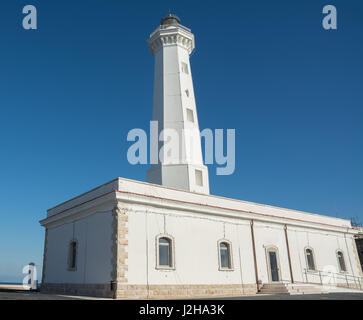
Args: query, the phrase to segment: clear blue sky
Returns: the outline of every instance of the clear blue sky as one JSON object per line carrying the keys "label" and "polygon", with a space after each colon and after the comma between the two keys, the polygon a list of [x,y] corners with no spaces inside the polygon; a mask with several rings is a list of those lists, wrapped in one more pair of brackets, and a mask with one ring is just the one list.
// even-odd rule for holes
{"label": "clear blue sky", "polygon": [[[147,48],[146,39],[169,9],[179,15],[184,25],[190,27],[196,36],[196,49],[191,61],[200,128],[236,128],[236,172],[230,176],[216,176],[214,166],[210,167],[210,185],[212,194],[347,218],[358,215],[363,222],[363,7],[362,0],[336,1],[331,0],[191,1],[145,1],[87,0],[30,1],[6,0],[1,3],[0,18],[0,281],[21,281],[21,267],[32,260],[41,267],[44,232],[38,221],[45,217],[46,209],[119,176],[144,181],[147,166],[130,166],[125,157],[130,144],[126,140],[127,132],[133,128],[147,128],[152,115],[153,59]],[[338,31],[325,31],[322,27],[322,7],[327,4],[336,5],[338,12]],[[27,31],[22,28],[22,7],[29,3],[38,8],[38,31]]]}

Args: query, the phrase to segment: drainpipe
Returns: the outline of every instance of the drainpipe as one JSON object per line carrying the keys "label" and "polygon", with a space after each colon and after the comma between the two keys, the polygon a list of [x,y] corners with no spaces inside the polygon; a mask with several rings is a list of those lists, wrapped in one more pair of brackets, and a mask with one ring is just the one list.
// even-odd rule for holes
{"label": "drainpipe", "polygon": [[252,243],[254,259],[255,273],[257,289],[258,293],[260,290],[259,286],[258,271],[257,263],[256,252],[255,243],[254,230],[253,225],[254,227],[254,220],[251,220],[250,224],[251,228],[251,233]]}
{"label": "drainpipe", "polygon": [[287,225],[285,224],[284,228],[286,244],[288,256],[289,267],[291,280],[291,283],[294,283],[294,279],[293,276],[291,260],[289,244],[287,230]]}

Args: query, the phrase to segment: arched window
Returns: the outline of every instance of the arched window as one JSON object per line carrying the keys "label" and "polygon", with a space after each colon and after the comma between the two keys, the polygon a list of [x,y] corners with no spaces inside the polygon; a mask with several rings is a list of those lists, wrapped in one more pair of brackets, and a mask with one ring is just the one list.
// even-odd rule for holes
{"label": "arched window", "polygon": [[75,240],[71,240],[69,244],[69,250],[68,255],[69,253],[68,260],[68,270],[70,271],[74,271],[76,270],[77,256],[77,241]]}
{"label": "arched window", "polygon": [[314,255],[313,250],[310,248],[306,248],[305,251],[307,265],[307,269],[311,271],[317,270],[316,269]]}
{"label": "arched window", "polygon": [[173,244],[173,240],[171,237],[162,235],[157,237],[157,268],[173,268],[174,266],[174,259]]}
{"label": "arched window", "polygon": [[339,250],[338,250],[336,254],[337,254],[338,263],[340,271],[341,272],[346,272],[347,270],[346,271],[346,266],[343,252]]}
{"label": "arched window", "polygon": [[229,241],[223,240],[221,241],[219,241],[219,246],[218,244],[219,252],[219,258],[220,270],[229,270],[233,269],[231,251],[231,244]]}

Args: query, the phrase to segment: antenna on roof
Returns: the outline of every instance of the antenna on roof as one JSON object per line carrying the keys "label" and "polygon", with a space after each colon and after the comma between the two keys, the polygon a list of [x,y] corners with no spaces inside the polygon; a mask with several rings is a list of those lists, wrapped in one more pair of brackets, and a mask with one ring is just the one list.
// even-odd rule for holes
{"label": "antenna on roof", "polygon": [[351,223],[352,227],[362,227],[362,225],[359,219],[359,217],[355,216],[356,217],[351,217]]}

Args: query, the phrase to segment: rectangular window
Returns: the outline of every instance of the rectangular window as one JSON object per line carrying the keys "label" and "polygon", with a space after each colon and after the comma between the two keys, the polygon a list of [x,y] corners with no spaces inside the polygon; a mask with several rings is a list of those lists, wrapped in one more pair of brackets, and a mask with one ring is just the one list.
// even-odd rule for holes
{"label": "rectangular window", "polygon": [[203,186],[203,182],[202,171],[200,170],[195,170],[195,175],[196,185],[201,186]]}
{"label": "rectangular window", "polygon": [[188,74],[189,74],[189,70],[188,66],[185,62],[181,62],[181,68],[183,73]]}
{"label": "rectangular window", "polygon": [[228,251],[226,250],[221,250],[221,267],[224,268],[230,268],[228,256]]}
{"label": "rectangular window", "polygon": [[76,268],[77,249],[77,242],[72,240],[69,246],[69,259],[68,263],[69,270],[75,270]]}
{"label": "rectangular window", "polygon": [[342,252],[339,252],[337,253],[338,259],[340,270],[342,272],[346,272],[346,267],[343,254]]}
{"label": "rectangular window", "polygon": [[186,110],[187,112],[187,120],[191,122],[194,122],[194,114],[192,109],[187,108]]}
{"label": "rectangular window", "polygon": [[313,270],[311,271],[315,270],[315,265],[314,260],[313,253],[311,249],[307,249],[306,252],[306,256],[307,260],[308,270]]}
{"label": "rectangular window", "polygon": [[169,260],[170,262],[169,251],[169,247],[167,246],[160,246],[159,251],[159,265],[162,266],[170,266]]}

